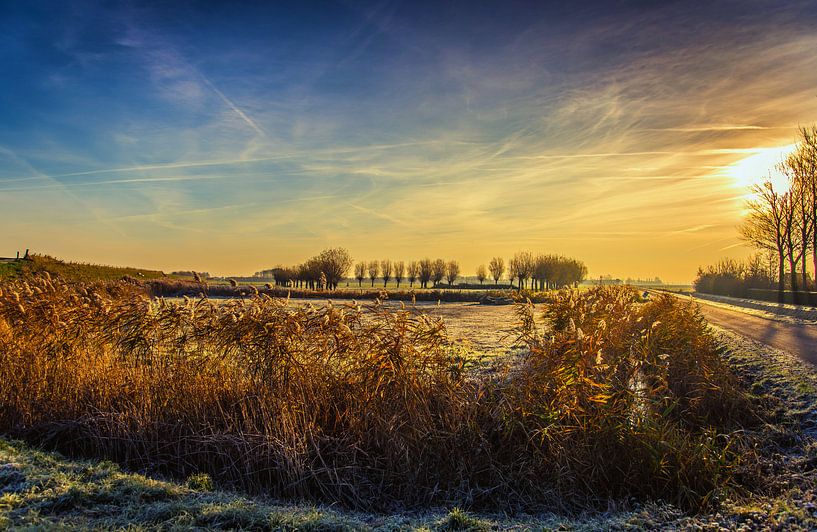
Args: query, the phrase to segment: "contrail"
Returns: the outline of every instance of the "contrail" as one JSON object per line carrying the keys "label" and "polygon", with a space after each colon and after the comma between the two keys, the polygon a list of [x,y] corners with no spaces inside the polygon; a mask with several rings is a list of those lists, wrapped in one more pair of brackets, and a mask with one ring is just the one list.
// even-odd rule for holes
{"label": "contrail", "polygon": [[200,161],[186,161],[171,163],[162,163],[105,169],[91,170],[59,174],[45,175],[37,172],[37,175],[17,178],[0,178],[0,182],[24,181],[42,178],[54,178],[71,177],[112,173],[203,167],[274,161],[306,156],[327,155],[335,155],[375,150],[388,150],[403,147],[429,144],[435,141],[417,141],[411,142],[331,149],[323,150],[295,152],[265,157],[228,159]]}
{"label": "contrail", "polygon": [[215,160],[196,162],[163,163],[106,169],[92,170],[60,174],[31,176],[17,179],[18,180],[28,180],[42,177],[55,178],[126,172],[152,170],[172,169],[215,166],[271,161],[292,158],[299,154],[286,154],[277,156],[247,159],[235,159]]}
{"label": "contrail", "polygon": [[232,109],[245,122],[259,134],[265,136],[265,132],[245,113],[239,108],[206,78],[203,76],[200,76],[206,85],[222,99],[224,103]]}

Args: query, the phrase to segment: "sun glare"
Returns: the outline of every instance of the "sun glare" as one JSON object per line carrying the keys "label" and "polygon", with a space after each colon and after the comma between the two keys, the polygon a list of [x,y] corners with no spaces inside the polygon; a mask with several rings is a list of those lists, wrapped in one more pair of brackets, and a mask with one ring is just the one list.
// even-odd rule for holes
{"label": "sun glare", "polygon": [[761,183],[770,177],[775,190],[783,190],[788,187],[787,180],[776,167],[796,148],[795,143],[783,146],[768,148],[760,148],[752,150],[752,154],[730,165],[725,169],[724,174],[734,180],[735,186],[747,189],[753,185]]}

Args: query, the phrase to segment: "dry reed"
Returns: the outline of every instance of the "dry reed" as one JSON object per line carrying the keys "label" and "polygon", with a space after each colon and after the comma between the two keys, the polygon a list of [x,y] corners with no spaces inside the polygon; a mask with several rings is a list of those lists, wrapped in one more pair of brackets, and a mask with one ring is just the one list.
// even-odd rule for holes
{"label": "dry reed", "polygon": [[532,305],[520,305],[520,335],[530,350],[522,364],[498,363],[492,372],[470,373],[448,344],[443,323],[408,308],[388,309],[378,303],[296,307],[262,294],[217,305],[203,297],[172,303],[144,296],[140,287],[130,283],[70,284],[44,276],[3,284],[0,306],[0,431],[73,453],[111,458],[132,468],[182,476],[207,472],[221,485],[288,498],[339,502],[353,508],[390,509],[439,504],[512,509],[573,508],[614,498],[665,499],[692,509],[713,502],[722,491],[738,487],[735,476],[747,449],[736,429],[753,421],[751,406],[718,356],[718,348],[696,311],[666,297],[643,305],[629,289],[608,288],[557,294],[548,308],[553,330],[536,331]]}

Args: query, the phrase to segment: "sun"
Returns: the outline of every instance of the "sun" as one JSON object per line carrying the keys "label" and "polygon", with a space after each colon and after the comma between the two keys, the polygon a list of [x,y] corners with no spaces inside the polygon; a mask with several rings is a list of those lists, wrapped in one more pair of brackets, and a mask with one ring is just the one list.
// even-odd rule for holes
{"label": "sun", "polygon": [[728,166],[723,174],[733,179],[734,185],[748,190],[751,186],[761,183],[770,177],[775,190],[784,190],[788,188],[787,178],[775,167],[796,149],[796,144],[790,144],[784,146],[752,149],[750,155]]}

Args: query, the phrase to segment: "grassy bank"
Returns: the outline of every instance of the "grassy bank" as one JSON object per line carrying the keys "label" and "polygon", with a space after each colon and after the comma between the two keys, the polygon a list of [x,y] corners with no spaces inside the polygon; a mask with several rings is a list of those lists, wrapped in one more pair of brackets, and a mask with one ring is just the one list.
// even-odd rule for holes
{"label": "grassy bank", "polygon": [[694,309],[668,297],[641,304],[635,291],[616,287],[561,293],[548,309],[553,328],[546,336],[534,328],[532,305],[520,305],[520,334],[530,349],[522,364],[499,363],[492,372],[473,374],[447,345],[443,324],[413,311],[367,306],[290,307],[283,301],[262,296],[215,306],[205,299],[176,304],[149,300],[131,283],[79,285],[39,276],[24,282],[3,283],[0,307],[0,431],[77,455],[106,457],[127,466],[182,478],[205,472],[220,485],[282,498],[337,503],[356,509],[418,508],[439,505],[522,510],[601,507],[611,498],[661,499],[694,509],[716,502],[724,492],[750,486],[752,449],[739,430],[758,421],[749,402],[718,354],[718,347]]}
{"label": "grassy bank", "polygon": [[[0,439],[0,528],[35,530],[88,530],[161,530],[216,529],[332,531],[381,530],[460,530],[477,531],[500,530],[626,530],[662,527],[681,529],[704,525],[732,528],[747,518],[730,516],[712,523],[708,518],[689,518],[675,508],[664,505],[649,505],[611,514],[607,513],[574,517],[547,513],[527,516],[476,514],[458,509],[435,508],[415,513],[380,514],[343,511],[325,506],[281,502],[261,497],[252,497],[212,488],[207,478],[199,475],[177,483],[125,472],[111,462],[67,459],[57,454],[36,450],[18,441]],[[770,526],[791,525],[781,501],[776,511],[766,512],[765,525]],[[743,512],[747,517],[758,512],[751,509]]]}
{"label": "grassy bank", "polygon": [[0,264],[0,280],[21,279],[33,277],[39,274],[47,273],[52,276],[59,277],[66,281],[79,282],[114,281],[120,280],[124,277],[130,277],[140,280],[161,279],[166,276],[162,271],[125,267],[120,267],[63,261],[47,255],[35,255],[29,258]]}

